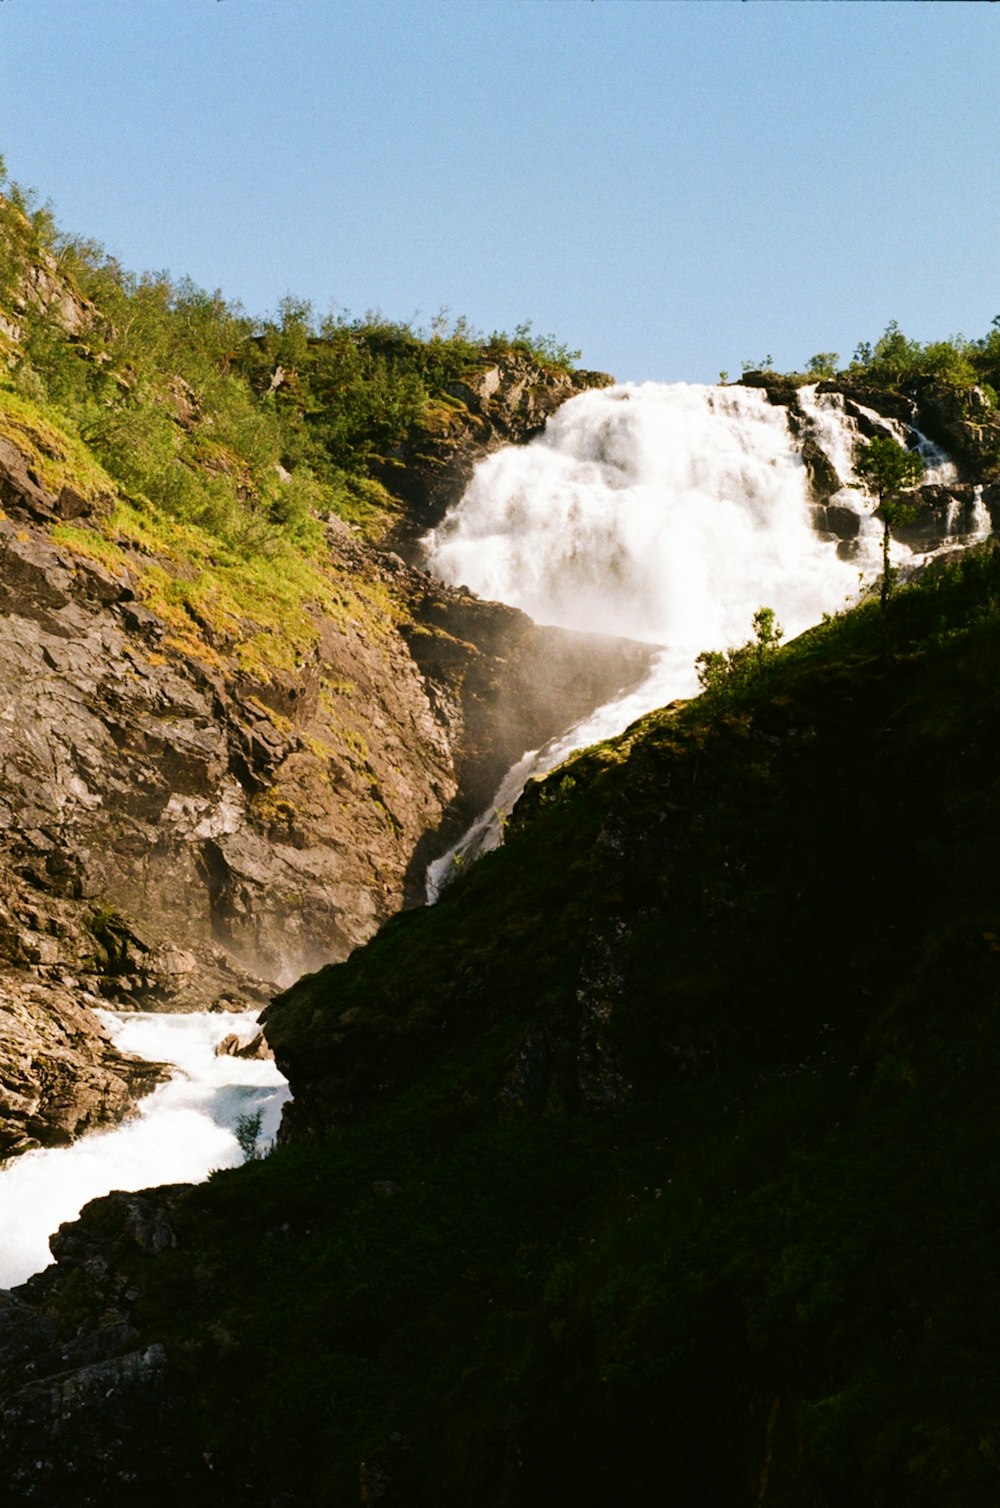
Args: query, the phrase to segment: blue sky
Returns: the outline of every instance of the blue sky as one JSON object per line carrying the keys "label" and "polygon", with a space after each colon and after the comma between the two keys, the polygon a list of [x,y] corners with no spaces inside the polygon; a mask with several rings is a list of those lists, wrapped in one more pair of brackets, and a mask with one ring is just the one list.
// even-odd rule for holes
{"label": "blue sky", "polygon": [[63,228],[99,239],[129,267],[185,273],[264,315],[289,291],[310,299],[321,314],[333,306],[427,323],[443,305],[488,332],[530,320],[618,378],[707,381],[770,353],[780,368],[799,367],[819,349],[850,353],[895,318],[912,338],[983,334],[1000,310],[1000,197],[995,136],[1000,110],[1000,5],[809,0],[226,0],[4,0],[0,5],[0,148],[12,176],[51,200]]}

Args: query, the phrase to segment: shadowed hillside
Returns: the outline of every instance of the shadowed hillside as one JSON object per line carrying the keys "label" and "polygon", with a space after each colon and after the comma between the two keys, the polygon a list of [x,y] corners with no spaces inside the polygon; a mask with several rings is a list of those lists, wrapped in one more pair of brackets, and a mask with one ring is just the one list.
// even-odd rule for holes
{"label": "shadowed hillside", "polygon": [[[141,1444],[140,1482],[171,1467],[196,1501],[531,1505],[552,1501],[775,1505],[993,1503],[998,1478],[995,1265],[988,1213],[995,1203],[998,894],[995,658],[1000,640],[999,558],[992,545],[897,595],[886,622],[871,604],[826,624],[770,658],[758,678],[654,715],[528,789],[499,851],[481,861],[431,910],[400,916],[346,963],[305,979],[270,1008],[266,1028],[297,1094],[284,1148],[192,1192],[169,1190],[99,1202],[58,1240],[59,1267],[29,1283],[8,1333],[61,1326],[64,1357],[134,1355],[113,1421],[87,1397],[57,1427],[43,1382],[7,1396],[7,1474],[23,1485],[43,1440],[60,1440],[75,1477],[118,1503],[107,1464]],[[65,1465],[50,1466],[49,1491],[67,1491]]]}

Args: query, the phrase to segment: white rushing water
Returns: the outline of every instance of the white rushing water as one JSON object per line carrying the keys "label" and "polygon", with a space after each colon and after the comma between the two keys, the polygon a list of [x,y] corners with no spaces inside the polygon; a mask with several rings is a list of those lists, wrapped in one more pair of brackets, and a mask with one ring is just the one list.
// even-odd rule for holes
{"label": "white rushing water", "polygon": [[262,1113],[259,1144],[265,1147],[276,1134],[282,1107],[289,1096],[288,1086],[273,1062],[214,1055],[217,1044],[230,1032],[248,1040],[255,1032],[255,1013],[127,1014],[100,1011],[100,1017],[118,1047],[148,1059],[175,1064],[175,1075],[139,1103],[136,1116],[118,1127],[89,1134],[67,1148],[38,1150],[21,1155],[0,1173],[0,1287],[14,1286],[51,1262],[47,1237],[63,1222],[74,1219],[86,1202],[115,1190],[130,1191],[165,1183],[202,1181],[215,1169],[237,1165],[244,1159],[234,1132],[240,1116]]}
{"label": "white rushing water", "polygon": [[[428,568],[444,581],[523,609],[538,623],[638,639],[661,647],[647,679],[515,766],[481,818],[451,851],[428,868],[428,901],[433,901],[459,863],[498,842],[498,813],[508,813],[529,776],[545,773],[578,749],[621,732],[642,714],[698,690],[695,661],[699,651],[736,646],[752,637],[752,616],[761,605],[773,608],[788,640],[856,597],[862,579],[878,572],[881,526],[871,517],[870,500],[855,483],[852,452],[860,435],[841,398],[803,388],[799,400],[813,433],[843,483],[835,501],[861,518],[857,554],[849,561],[813,528],[808,473],[785,412],[757,389],[646,383],[587,392],[567,402],[530,445],[503,450],[480,464],[461,501],[423,541]],[[936,468],[928,480],[946,480],[948,461],[926,441],[925,463]],[[872,414],[872,421],[906,441],[906,430]],[[897,561],[911,552],[894,543]]]}

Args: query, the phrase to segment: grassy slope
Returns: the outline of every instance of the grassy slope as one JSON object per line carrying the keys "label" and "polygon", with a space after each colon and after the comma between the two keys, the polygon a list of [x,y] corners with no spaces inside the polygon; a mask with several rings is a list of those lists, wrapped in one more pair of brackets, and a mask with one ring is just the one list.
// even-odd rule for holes
{"label": "grassy slope", "polygon": [[[222,1470],[262,1495],[291,1486],[308,1502],[356,1501],[359,1469],[398,1503],[938,1504],[995,1502],[1000,1469],[996,1256],[990,1227],[1000,1190],[995,1153],[1000,946],[998,822],[997,556],[986,554],[936,587],[898,597],[888,650],[868,608],[805,636],[752,688],[647,718],[621,740],[583,755],[532,793],[503,850],[478,864],[433,911],[400,917],[347,963],[302,982],[274,1014],[272,1030],[287,1052],[315,1053],[312,1095],[347,1085],[355,1108],[381,1107],[320,1145],[293,1147],[194,1191],[180,1212],[181,1248],[143,1276],[146,1333],[171,1338],[173,1365],[193,1403],[188,1428]],[[599,1034],[613,1092],[595,1109],[587,1005],[611,1002]]]}

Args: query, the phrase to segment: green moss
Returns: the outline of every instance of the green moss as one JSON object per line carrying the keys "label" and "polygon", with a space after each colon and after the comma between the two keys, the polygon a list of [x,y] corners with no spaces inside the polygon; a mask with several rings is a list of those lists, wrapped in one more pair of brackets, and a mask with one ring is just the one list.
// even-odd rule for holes
{"label": "green moss", "polygon": [[40,406],[0,385],[0,437],[8,439],[24,454],[40,485],[50,493],[57,495],[65,488],[70,488],[91,504],[104,506],[110,503],[117,491],[115,484],[82,443],[57,425]]}
{"label": "green moss", "polygon": [[224,546],[213,534],[173,519],[148,505],[120,500],[108,518],[95,524],[57,524],[53,538],[77,553],[93,558],[120,574],[127,571],[140,598],[170,626],[177,646],[216,662],[232,656],[244,671],[267,681],[274,672],[293,669],[313,648],[318,638],[317,613],[377,638],[385,635],[399,616],[394,597],[379,584],[361,583],[321,550],[312,558],[285,540],[273,539],[254,557]]}

